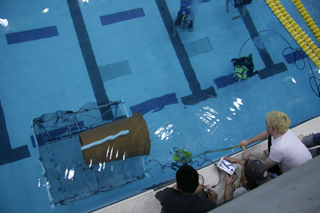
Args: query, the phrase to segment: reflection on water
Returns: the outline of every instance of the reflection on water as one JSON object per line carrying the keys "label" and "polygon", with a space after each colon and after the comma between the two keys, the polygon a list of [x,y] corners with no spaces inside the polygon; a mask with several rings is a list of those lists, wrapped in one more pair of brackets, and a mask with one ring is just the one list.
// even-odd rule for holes
{"label": "reflection on water", "polygon": [[49,10],[49,8],[45,8],[42,12],[43,13],[47,13]]}
{"label": "reflection on water", "polygon": [[[200,112],[204,111],[204,113],[201,113],[199,116],[200,120],[209,125],[209,128],[206,130],[209,132],[215,132],[218,127],[217,126],[218,122],[222,121],[221,120],[218,116],[223,117],[217,111],[212,108],[208,106],[203,107],[203,110],[200,110]],[[239,110],[240,112],[241,108],[239,107],[243,105],[242,100],[243,99],[237,98],[232,102],[233,106],[229,108],[232,113],[232,115],[236,115],[236,111]],[[227,121],[228,120],[232,120],[233,119],[229,116],[226,116]],[[235,107],[235,108],[233,107],[234,105]]]}
{"label": "reflection on water", "polygon": [[296,83],[296,80],[292,77],[288,77],[283,80],[285,81],[290,80],[294,83]]}
{"label": "reflection on water", "polygon": [[237,106],[235,107],[239,110],[241,110],[240,107],[240,105],[243,105],[242,100],[243,99],[238,98],[237,97],[236,102],[233,102],[234,106]]}
{"label": "reflection on water", "polygon": [[213,131],[213,133],[216,129],[217,128],[213,129],[214,127],[220,120],[220,119],[215,117],[218,115],[219,115],[219,113],[213,109],[208,106],[206,106],[202,108],[206,111],[201,115],[199,116],[200,120],[201,120],[210,126],[209,127],[207,130],[209,132]]}
{"label": "reflection on water", "polygon": [[8,25],[8,20],[6,19],[1,19],[0,17],[0,23],[3,27],[7,27]]}
{"label": "reflection on water", "polygon": [[158,128],[154,134],[155,135],[158,137],[160,137],[161,140],[165,140],[163,139],[167,140],[171,137],[169,137],[173,132],[173,124],[168,124],[167,127],[162,127]]}
{"label": "reflection on water", "polygon": [[67,168],[65,172],[65,177],[64,178],[66,179],[73,180],[74,174],[74,169],[73,168],[69,170]]}

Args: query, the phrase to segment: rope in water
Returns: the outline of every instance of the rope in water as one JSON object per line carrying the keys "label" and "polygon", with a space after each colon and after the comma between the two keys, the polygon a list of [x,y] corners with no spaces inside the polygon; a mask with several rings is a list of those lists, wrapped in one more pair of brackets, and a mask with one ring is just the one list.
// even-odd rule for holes
{"label": "rope in water", "polygon": [[215,150],[207,151],[198,155],[192,157],[192,158],[196,158],[206,154],[208,154],[216,152],[225,151],[233,149],[238,147],[238,145],[228,148],[220,149]]}

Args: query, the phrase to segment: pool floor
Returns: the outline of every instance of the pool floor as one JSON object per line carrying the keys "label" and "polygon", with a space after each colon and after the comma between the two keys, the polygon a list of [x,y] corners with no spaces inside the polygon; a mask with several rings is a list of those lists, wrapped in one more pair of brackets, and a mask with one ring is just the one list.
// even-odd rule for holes
{"label": "pool floor", "polygon": [[[319,69],[303,55],[293,63],[288,63],[299,46],[275,16],[264,1],[255,1],[247,7],[247,15],[242,19],[231,20],[239,11],[230,4],[230,13],[226,13],[225,1],[200,1],[196,8],[193,33],[178,28],[177,36],[172,35],[171,24],[180,7],[180,1],[141,0],[133,1],[98,0],[32,1],[23,2],[4,0],[0,2],[0,19],[8,19],[8,27],[0,26],[0,113],[1,163],[0,167],[1,211],[9,212],[88,212],[130,197],[173,179],[175,174],[173,157],[176,150],[190,151],[196,157],[191,165],[198,169],[209,165],[221,157],[240,152],[240,147],[219,153],[210,151],[234,147],[242,139],[251,137],[264,130],[265,113],[275,110],[283,111],[289,115],[293,127],[320,114],[319,92],[316,87],[319,83]],[[150,155],[144,157],[146,174],[143,179],[121,187],[61,206],[51,206],[48,196],[48,185],[39,162],[39,154],[32,137],[31,121],[44,114],[64,110],[77,111],[88,102],[95,102],[100,105],[123,99],[130,116],[140,111],[146,121],[150,135],[151,145]],[[245,81],[235,82],[232,77],[234,69],[230,59],[246,56],[252,53],[255,69],[261,72]],[[297,23],[319,47],[318,42],[291,1],[281,1],[284,7]],[[315,1],[301,0],[316,23],[320,27],[319,5]]]}

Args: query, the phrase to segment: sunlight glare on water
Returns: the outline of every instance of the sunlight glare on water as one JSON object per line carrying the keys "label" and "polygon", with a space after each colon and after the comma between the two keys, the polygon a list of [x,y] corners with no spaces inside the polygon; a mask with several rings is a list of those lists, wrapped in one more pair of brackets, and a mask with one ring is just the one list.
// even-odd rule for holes
{"label": "sunlight glare on water", "polygon": [[[220,114],[217,111],[212,108],[211,108],[208,106],[205,107],[203,107],[204,111],[204,113],[199,114],[199,118],[205,123],[209,125],[209,128],[207,130],[208,132],[212,132],[212,133],[216,131],[217,127],[214,126],[220,121],[220,119],[216,117]],[[202,110],[199,111],[202,112]]]}
{"label": "sunlight glare on water", "polygon": [[236,106],[238,110],[242,110],[240,108],[240,105],[243,105],[242,100],[243,99],[237,98],[237,99],[234,103],[233,101],[234,106]]}
{"label": "sunlight glare on water", "polygon": [[[218,127],[217,124],[222,120],[218,117],[224,116],[222,115],[221,115],[214,109],[208,106],[203,107],[203,110],[200,110],[201,113],[198,114],[198,115],[200,119],[201,120],[208,125],[209,125],[209,129],[208,127],[207,131],[210,132],[214,133]],[[234,102],[233,100],[233,105],[237,108],[235,109],[232,107],[229,108],[233,115],[236,115],[236,109],[241,110],[240,107],[240,106],[244,106],[243,105],[242,99],[238,98],[236,98]],[[232,118],[228,116],[226,116],[227,121],[228,120],[232,120]]]}
{"label": "sunlight glare on water", "polygon": [[167,127],[162,127],[158,128],[154,134],[155,135],[158,137],[160,137],[161,140],[165,140],[163,139],[167,140],[171,137],[169,136],[174,132],[173,129],[173,124],[168,124]]}

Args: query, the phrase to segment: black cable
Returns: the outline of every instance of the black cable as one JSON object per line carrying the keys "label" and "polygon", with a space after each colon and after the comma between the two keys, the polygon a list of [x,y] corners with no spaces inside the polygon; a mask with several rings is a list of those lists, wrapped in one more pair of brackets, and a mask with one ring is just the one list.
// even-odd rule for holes
{"label": "black cable", "polygon": [[[257,35],[264,32],[272,32],[278,35],[282,38],[283,38],[286,43],[287,43],[289,47],[286,47],[282,52],[283,58],[285,50],[290,49],[292,52],[294,56],[294,59],[292,63],[294,63],[297,69],[301,70],[305,69],[306,65],[305,59],[304,59],[299,51],[302,48],[296,48],[298,49],[293,48],[287,40],[280,34],[272,30],[262,30],[253,35],[248,39],[246,40],[240,49],[239,54],[239,58],[241,58],[241,52],[246,43]],[[314,75],[314,74],[311,63],[309,57],[307,57],[308,62],[312,75],[313,76],[309,78],[309,84],[312,90],[315,94],[316,96],[320,97],[320,79]],[[296,54],[299,53],[303,62],[304,62],[302,68],[298,67],[297,62]],[[314,83],[314,87],[312,84],[312,79]],[[290,63],[286,60],[289,65]]]}
{"label": "black cable", "polygon": [[[218,171],[219,175],[219,178],[218,183],[210,187],[210,189],[214,189],[215,188],[220,184],[221,180],[221,174],[220,170],[215,163],[213,163],[216,167]],[[204,178],[200,173],[199,176],[201,178],[202,182],[203,185],[205,181],[204,182]]]}
{"label": "black cable", "polygon": [[216,167],[218,171],[219,175],[219,179],[217,184],[211,187],[212,189],[215,188],[220,184],[221,180],[221,172],[218,166],[214,163],[213,163]]}

